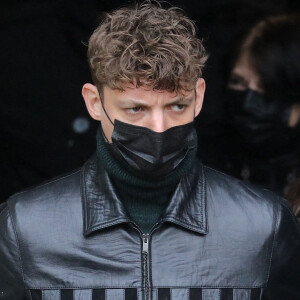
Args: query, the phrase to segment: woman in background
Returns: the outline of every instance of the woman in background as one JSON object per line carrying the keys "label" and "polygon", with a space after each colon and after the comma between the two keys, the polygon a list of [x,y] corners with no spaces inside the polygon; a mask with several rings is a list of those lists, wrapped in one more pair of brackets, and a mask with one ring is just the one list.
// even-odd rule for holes
{"label": "woman in background", "polygon": [[299,167],[300,138],[300,15],[282,15],[268,18],[257,23],[244,37],[239,43],[234,52],[230,70],[230,74],[226,94],[226,105],[228,109],[227,119],[234,132],[231,163],[234,165],[233,169],[237,171],[237,176],[270,189],[282,195],[288,190],[290,183],[294,181]]}

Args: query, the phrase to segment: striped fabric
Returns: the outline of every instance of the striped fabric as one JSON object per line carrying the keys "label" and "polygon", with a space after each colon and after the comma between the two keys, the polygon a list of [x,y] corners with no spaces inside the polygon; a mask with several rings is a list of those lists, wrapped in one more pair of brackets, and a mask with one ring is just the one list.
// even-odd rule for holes
{"label": "striped fabric", "polygon": [[138,300],[138,293],[137,289],[131,288],[126,289],[87,289],[81,290],[77,289],[71,290],[73,289],[55,290],[31,290],[30,292],[32,300]]}
{"label": "striped fabric", "polygon": [[[156,289],[153,289],[151,300],[260,300],[262,291],[261,289],[241,289],[223,288],[219,289],[199,288],[182,289],[178,288],[160,288]],[[143,300],[143,294],[141,289],[129,288],[125,289],[81,289],[43,290],[30,290],[31,300]]]}
{"label": "striped fabric", "polygon": [[261,289],[233,289],[229,288],[217,289],[207,289],[209,288],[204,289],[200,288],[182,289],[177,289],[175,288],[171,289],[165,288],[161,288],[163,289],[158,289],[153,291],[153,300],[261,300]]}

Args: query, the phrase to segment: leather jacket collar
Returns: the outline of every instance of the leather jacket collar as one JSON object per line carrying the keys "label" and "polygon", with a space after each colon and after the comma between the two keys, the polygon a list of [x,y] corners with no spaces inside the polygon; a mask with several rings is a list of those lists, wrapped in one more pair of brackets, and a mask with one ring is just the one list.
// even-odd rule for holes
{"label": "leather jacket collar", "polygon": [[[97,230],[99,230],[123,223],[130,223],[134,222],[130,218],[120,198],[107,173],[97,161],[95,154],[83,167],[81,182],[81,190],[83,205],[84,236],[88,235]],[[202,164],[198,161],[188,175],[182,177],[171,198],[169,203],[164,212],[161,218],[158,222],[170,222],[183,227],[189,230],[204,234],[208,233],[207,215],[206,206],[205,178]]]}

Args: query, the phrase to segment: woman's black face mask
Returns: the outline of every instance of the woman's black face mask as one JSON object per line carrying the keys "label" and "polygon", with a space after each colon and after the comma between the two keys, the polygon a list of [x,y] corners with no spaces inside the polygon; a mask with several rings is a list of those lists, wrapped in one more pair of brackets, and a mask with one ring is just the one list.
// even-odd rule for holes
{"label": "woman's black face mask", "polygon": [[238,135],[239,140],[245,145],[250,152],[263,156],[268,156],[276,153],[281,154],[293,144],[296,144],[296,138],[299,134],[299,128],[292,128],[288,126],[291,113],[291,105],[287,104],[282,101],[276,101],[271,99],[267,99],[263,94],[250,89],[243,91],[232,90],[228,89],[226,93],[226,103],[229,123],[230,123]]}

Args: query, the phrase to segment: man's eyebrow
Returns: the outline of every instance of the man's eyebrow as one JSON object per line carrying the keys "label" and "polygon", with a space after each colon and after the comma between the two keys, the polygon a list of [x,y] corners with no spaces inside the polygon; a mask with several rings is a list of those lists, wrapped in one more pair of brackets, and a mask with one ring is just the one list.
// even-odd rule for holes
{"label": "man's eyebrow", "polygon": [[181,97],[177,99],[166,104],[167,105],[174,105],[179,103],[184,104],[188,104],[194,101],[195,99],[195,97],[193,96],[191,97],[185,98]]}
{"label": "man's eyebrow", "polygon": [[[129,99],[119,100],[119,104],[121,107],[134,106],[145,107],[149,107],[148,103],[141,100]],[[174,105],[180,103],[184,104],[188,104],[195,100],[194,94],[192,97],[186,98],[181,97],[165,104],[166,105]]]}
{"label": "man's eyebrow", "polygon": [[147,107],[149,106],[146,102],[138,100],[132,99],[126,99],[122,100],[119,100],[119,105],[122,107],[126,107],[131,105],[132,106]]}

